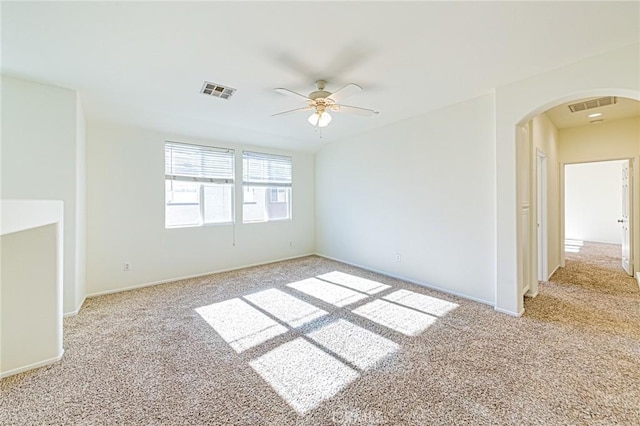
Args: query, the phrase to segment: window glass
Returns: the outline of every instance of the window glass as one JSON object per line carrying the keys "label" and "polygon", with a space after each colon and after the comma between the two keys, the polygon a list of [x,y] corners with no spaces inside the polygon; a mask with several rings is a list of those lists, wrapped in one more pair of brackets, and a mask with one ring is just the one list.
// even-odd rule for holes
{"label": "window glass", "polygon": [[243,223],[260,222],[291,219],[292,213],[291,195],[292,191],[292,161],[291,157],[244,151],[243,156]]}
{"label": "window glass", "polygon": [[165,150],[165,227],[197,226],[220,223],[231,223],[235,220],[233,216],[234,206],[234,151],[232,150],[170,142],[166,142]]}

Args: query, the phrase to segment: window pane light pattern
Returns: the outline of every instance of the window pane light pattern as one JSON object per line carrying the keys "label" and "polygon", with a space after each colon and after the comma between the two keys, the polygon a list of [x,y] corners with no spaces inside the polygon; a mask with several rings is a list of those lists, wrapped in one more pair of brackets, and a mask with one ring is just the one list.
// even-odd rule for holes
{"label": "window pane light pattern", "polygon": [[255,152],[243,151],[243,223],[291,219],[291,214],[292,157]]}
{"label": "window pane light pattern", "polygon": [[392,341],[373,332],[363,328],[343,319],[337,321],[327,325],[306,335],[322,346],[337,354],[363,371],[373,368],[385,358],[400,349],[399,345]]}
{"label": "window pane light pattern", "polygon": [[273,288],[245,296],[245,299],[249,301],[291,327],[298,327],[313,321],[328,314],[327,312],[316,307],[279,290]]}
{"label": "window pane light pattern", "polygon": [[304,280],[288,284],[287,286],[338,307],[343,307],[361,300],[367,298],[367,296],[358,292],[314,278],[309,278]]}
{"label": "window pane light pattern", "polygon": [[234,176],[235,172],[234,161],[234,150],[172,142],[165,142],[165,227],[195,226],[219,223],[233,223]]}
{"label": "window pane light pattern", "polygon": [[353,381],[358,378],[359,373],[316,346],[301,338],[296,339],[284,344],[249,363],[252,368],[284,399],[301,415],[316,407],[323,401],[332,397]]}
{"label": "window pane light pattern", "polygon": [[238,353],[258,345],[270,339],[287,332],[287,328],[268,317],[240,299],[237,298],[195,309],[197,313]]}
{"label": "window pane light pattern", "polygon": [[436,321],[438,318],[411,309],[381,300],[374,300],[374,301],[360,307],[352,311],[354,313],[386,327],[392,329],[408,336],[415,336],[422,332]]}
{"label": "window pane light pattern", "polygon": [[[343,390],[368,370],[390,367],[396,361],[394,355],[402,351],[401,345],[380,333],[380,327],[408,336],[416,336],[459,307],[457,303],[405,289],[395,289],[390,285],[337,271],[333,271],[285,285],[281,288],[268,288],[194,309],[201,317],[236,353],[246,357],[248,365],[300,416],[314,409]],[[337,306],[339,311],[335,315],[316,306],[319,301]]]}

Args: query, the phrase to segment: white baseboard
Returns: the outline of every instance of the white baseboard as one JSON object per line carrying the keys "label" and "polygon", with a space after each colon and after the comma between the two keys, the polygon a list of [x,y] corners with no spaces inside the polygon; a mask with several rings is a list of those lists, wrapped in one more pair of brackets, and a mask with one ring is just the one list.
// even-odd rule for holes
{"label": "white baseboard", "polygon": [[463,298],[469,300],[492,306],[493,306],[493,302],[488,301],[471,296],[435,286],[416,281],[411,279],[394,274],[384,271],[365,266],[324,255],[319,253],[315,253],[317,256],[349,265],[380,274],[386,276],[404,281],[424,287]]}
{"label": "white baseboard", "polygon": [[100,296],[110,294],[133,290],[167,283],[188,279],[227,272],[258,266],[306,257],[314,255],[314,252],[300,255],[284,258],[246,265],[225,269],[208,272],[185,276],[172,278],[158,281],[140,284],[132,286],[113,289],[87,294],[86,298],[91,298]]}
{"label": "white baseboard", "polygon": [[639,287],[640,285],[640,272],[637,272],[636,274],[636,278],[638,282]]}
{"label": "white baseboard", "polygon": [[548,274],[547,281],[551,280],[550,279],[560,267],[562,265],[557,265],[549,275]]}
{"label": "white baseboard", "polygon": [[534,294],[534,292],[526,292],[524,295],[525,297],[534,298],[538,296],[539,292],[537,290]]}
{"label": "white baseboard", "polygon": [[65,351],[63,349],[57,357],[56,357],[41,361],[35,363],[20,367],[0,373],[0,379],[14,375],[22,372],[41,367],[52,364],[61,360]]}
{"label": "white baseboard", "polygon": [[73,316],[77,315],[80,311],[83,305],[86,300],[86,296],[85,296],[77,308],[73,311],[69,312],[65,312],[63,315],[64,318]]}
{"label": "white baseboard", "polygon": [[494,310],[501,313],[506,314],[510,316],[517,317],[521,317],[524,313],[524,308],[523,308],[518,312],[514,312],[503,309],[498,307],[494,307]]}

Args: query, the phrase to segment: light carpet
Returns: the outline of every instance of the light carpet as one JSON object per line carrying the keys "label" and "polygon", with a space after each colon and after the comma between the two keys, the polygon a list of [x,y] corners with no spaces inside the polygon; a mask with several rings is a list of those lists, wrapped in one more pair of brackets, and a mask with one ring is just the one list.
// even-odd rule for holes
{"label": "light carpet", "polygon": [[550,282],[541,284],[539,297],[525,300],[526,315],[517,319],[495,312],[492,307],[314,256],[88,299],[79,315],[64,320],[65,358],[56,364],[0,380],[0,425],[184,425],[473,424],[531,424],[640,424],[640,294],[636,281],[623,273],[619,265],[619,246],[585,243],[580,252],[567,255],[567,266],[556,273]]}

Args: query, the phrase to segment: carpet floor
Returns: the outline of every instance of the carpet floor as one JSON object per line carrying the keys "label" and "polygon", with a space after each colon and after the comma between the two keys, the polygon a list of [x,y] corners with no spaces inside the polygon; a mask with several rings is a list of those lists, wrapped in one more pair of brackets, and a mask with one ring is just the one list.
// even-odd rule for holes
{"label": "carpet floor", "polygon": [[88,299],[79,315],[64,320],[64,358],[58,363],[0,380],[0,425],[277,425],[434,424],[515,425],[640,424],[640,293],[637,282],[620,269],[619,246],[585,242],[579,253],[567,253],[566,266],[540,287],[539,297],[525,300],[525,315],[518,319],[495,312],[492,307],[314,256]]}

